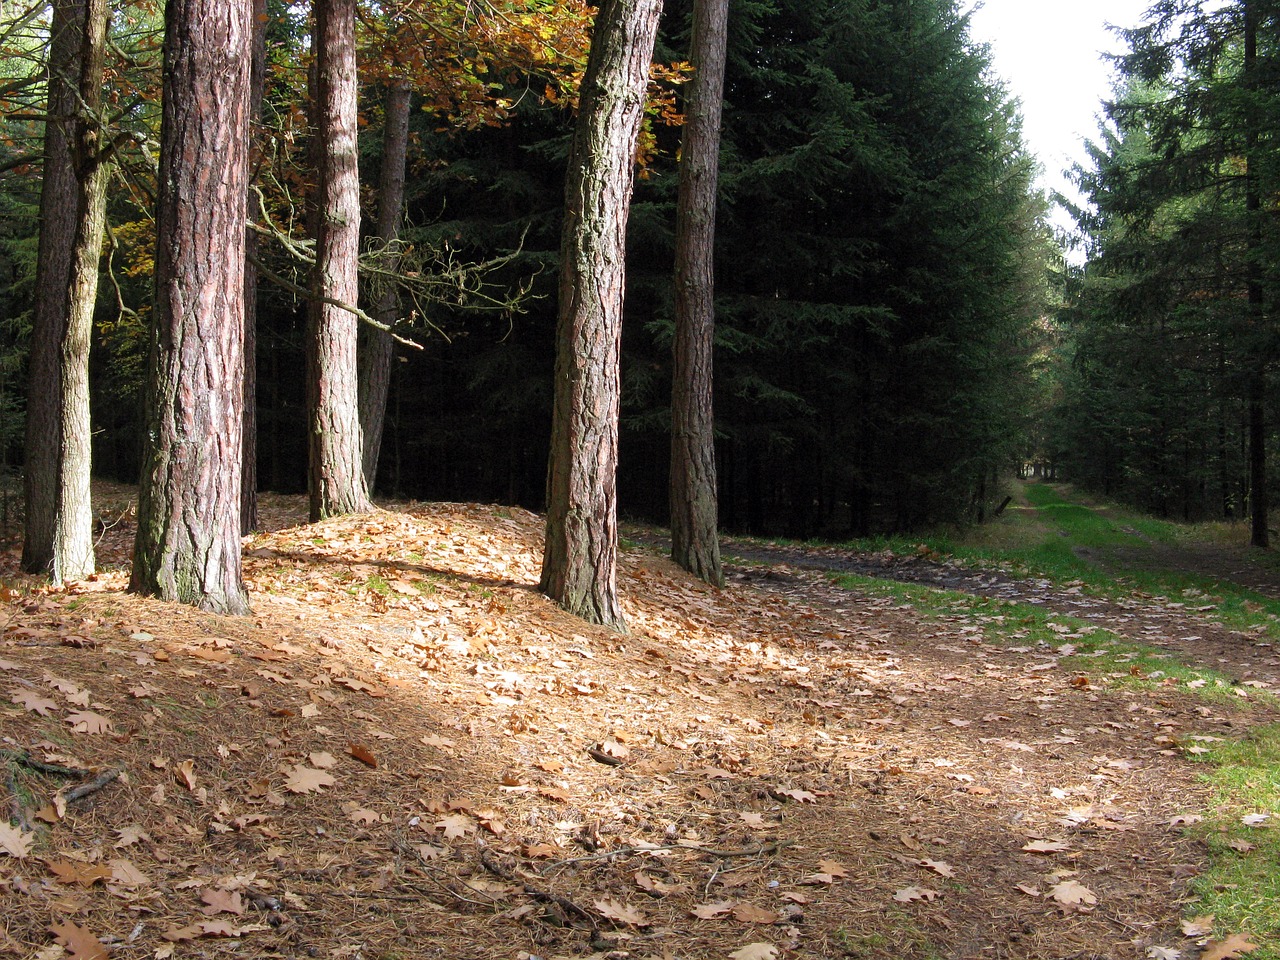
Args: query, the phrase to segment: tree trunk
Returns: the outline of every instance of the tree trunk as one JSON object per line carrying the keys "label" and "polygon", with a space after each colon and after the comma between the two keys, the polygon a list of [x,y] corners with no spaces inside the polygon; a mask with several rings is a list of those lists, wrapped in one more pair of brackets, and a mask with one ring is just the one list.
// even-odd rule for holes
{"label": "tree trunk", "polygon": [[567,610],[591,622],[626,630],[616,590],[617,527],[616,506],[620,335],[625,284],[624,253],[626,225],[634,179],[635,150],[642,117],[661,0],[602,0],[596,18],[566,178],[566,205],[562,236],[553,421],[547,489],[548,521],[540,588]]}
{"label": "tree trunk", "polygon": [[[257,411],[256,344],[258,276],[257,269],[250,261],[257,253],[257,233],[246,227],[245,237],[244,312],[244,334],[243,338],[244,368],[241,494],[241,534],[247,535],[258,527],[257,506]],[[252,0],[252,47],[250,63],[250,183],[255,172],[256,165],[254,145],[261,118],[265,85],[267,0]],[[256,221],[258,214],[257,196],[249,192],[246,199],[248,221]]]}
{"label": "tree trunk", "polygon": [[357,85],[355,51],[355,0],[315,0],[316,74],[316,136],[319,159],[316,228],[316,264],[312,280],[307,357],[310,517],[313,522],[330,516],[366,512],[372,508],[363,471],[358,398],[357,317],[334,303],[357,304],[360,214],[357,148]]}
{"label": "tree trunk", "polygon": [[1261,258],[1263,241],[1261,192],[1258,184],[1260,163],[1256,115],[1258,0],[1246,0],[1244,11],[1245,20],[1244,83],[1250,95],[1249,105],[1250,115],[1247,120],[1245,169],[1247,254],[1246,283],[1250,326],[1255,341],[1253,363],[1248,395],[1251,527],[1251,545],[1260,548],[1269,547],[1265,399],[1265,382],[1270,338],[1264,333],[1265,308]]}
{"label": "tree trunk", "polygon": [[687,104],[682,143],[676,225],[675,299],[676,309],[673,363],[670,505],[673,559],[680,566],[709,583],[723,587],[724,581],[717,530],[718,512],[712,400],[712,358],[715,317],[714,302],[714,244],[721,110],[727,41],[728,0],[694,0],[691,58],[695,71]]}
{"label": "tree trunk", "polygon": [[249,608],[241,577],[240,523],[243,405],[244,252],[252,24],[250,0],[169,0],[166,9],[163,104],[157,216],[156,292],[146,404],[146,435],[131,589],[221,613],[246,614]]}
{"label": "tree trunk", "polygon": [[79,221],[79,188],[73,152],[77,136],[78,92],[88,6],[81,0],[64,0],[53,5],[47,73],[48,90],[40,216],[41,220],[29,362],[24,475],[26,505],[22,565],[27,572],[56,575],[59,510],[62,505],[63,391],[62,356],[68,333],[69,293]]}
{"label": "tree trunk", "polygon": [[[399,261],[395,248],[403,213],[411,94],[408,83],[394,80],[387,88],[379,202],[378,238],[388,253],[382,263],[384,269],[395,270]],[[359,404],[363,441],[363,471],[367,487],[372,490],[375,482],[385,419],[394,352],[394,342],[389,331],[363,324],[360,334]],[[399,318],[400,302],[396,289],[389,283],[376,301],[374,319],[391,328]]]}

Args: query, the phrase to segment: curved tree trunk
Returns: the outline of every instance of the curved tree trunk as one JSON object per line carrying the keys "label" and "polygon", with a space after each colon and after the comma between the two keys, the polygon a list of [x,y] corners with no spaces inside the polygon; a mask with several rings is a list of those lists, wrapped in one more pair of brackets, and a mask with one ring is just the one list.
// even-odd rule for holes
{"label": "curved tree trunk", "polygon": [[[379,201],[378,239],[391,251],[382,264],[385,269],[395,270],[399,260],[394,251],[403,214],[411,92],[407,82],[395,81],[387,89]],[[385,419],[394,352],[394,342],[389,331],[363,324],[360,334],[359,404],[363,441],[363,471],[367,485],[371,491],[375,482]],[[373,318],[390,328],[399,319],[400,299],[394,287],[389,285],[377,300]]]}
{"label": "curved tree trunk", "polygon": [[319,158],[316,228],[316,262],[312,283],[307,352],[310,517],[313,522],[334,515],[365,512],[372,509],[363,470],[358,398],[357,319],[352,312],[325,300],[354,306],[357,302],[360,215],[357,146],[357,85],[355,51],[355,0],[315,0],[316,71],[316,135]]}
{"label": "curved tree trunk", "polygon": [[712,357],[715,319],[714,298],[714,244],[721,112],[727,41],[728,0],[694,0],[691,62],[695,69],[688,100],[682,142],[676,223],[675,332],[673,347],[672,438],[669,496],[672,538],[672,556],[677,564],[709,583],[723,587],[724,579],[717,531],[718,509],[712,400]]}
{"label": "curved tree trunk", "polygon": [[634,178],[635,153],[662,0],[603,0],[597,13],[566,180],[566,205],[562,236],[553,422],[547,489],[548,519],[540,588],[570,612],[589,621],[626,630],[616,590],[617,527],[616,508],[620,336],[625,285],[624,252],[626,227]]}
{"label": "curved tree trunk", "polygon": [[156,296],[146,403],[146,438],[131,589],[222,613],[248,613],[248,604],[241,577],[240,516],[243,406],[244,254],[251,33],[251,0],[169,0],[166,9],[163,106],[157,216]]}
{"label": "curved tree trunk", "polygon": [[[250,261],[257,253],[257,233],[246,227],[245,237],[244,314],[244,378],[241,495],[241,534],[248,534],[257,528],[257,423],[256,332],[258,275],[256,267]],[[252,162],[257,129],[260,123],[265,86],[266,46],[266,0],[252,0],[253,38],[250,65],[250,127],[249,146]],[[255,222],[258,214],[257,197],[251,193],[247,197],[247,219]],[[255,172],[250,170],[250,183]]]}

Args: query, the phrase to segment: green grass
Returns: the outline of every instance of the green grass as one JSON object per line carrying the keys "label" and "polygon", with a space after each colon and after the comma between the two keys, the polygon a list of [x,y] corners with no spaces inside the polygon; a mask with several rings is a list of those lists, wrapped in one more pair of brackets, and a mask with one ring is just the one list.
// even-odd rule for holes
{"label": "green grass", "polygon": [[[1249,954],[1251,960],[1280,960],[1280,755],[1280,725],[1256,729],[1242,740],[1209,744],[1209,751],[1195,758],[1211,768],[1204,776],[1215,792],[1206,820],[1195,826],[1194,832],[1205,844],[1210,856],[1210,867],[1193,881],[1192,888],[1198,900],[1189,914],[1216,916],[1216,928],[1222,936],[1241,931],[1263,949]],[[1246,826],[1242,817],[1266,813],[1270,819],[1261,827]]]}
{"label": "green grass", "polygon": [[1247,710],[1254,702],[1275,699],[1256,690],[1242,697],[1236,680],[1216,670],[1181,663],[1169,651],[1125,640],[1087,620],[1047,611],[1036,605],[848,574],[831,575],[837,586],[872,596],[889,597],[931,620],[965,618],[982,629],[975,635],[985,642],[1034,649],[1060,656],[1061,669],[1096,679],[1097,685],[1146,690],[1176,687],[1208,702],[1231,702]]}
{"label": "green grass", "polygon": [[[1091,595],[1112,599],[1137,596],[1214,609],[1202,611],[1233,630],[1253,631],[1280,642],[1280,602],[1235,583],[1160,567],[1152,562],[1148,548],[1200,543],[1221,544],[1223,524],[1183,525],[1148,517],[1110,504],[1103,513],[1086,504],[1067,499],[1055,484],[1035,483],[1022,486],[1028,507],[1012,507],[998,520],[957,533],[918,537],[880,538],[850,542],[850,549],[871,552],[889,550],[900,556],[916,555],[922,548],[966,566],[1001,570],[1016,578],[1037,578],[1078,586]],[[1249,562],[1280,566],[1280,557],[1250,554]]]}

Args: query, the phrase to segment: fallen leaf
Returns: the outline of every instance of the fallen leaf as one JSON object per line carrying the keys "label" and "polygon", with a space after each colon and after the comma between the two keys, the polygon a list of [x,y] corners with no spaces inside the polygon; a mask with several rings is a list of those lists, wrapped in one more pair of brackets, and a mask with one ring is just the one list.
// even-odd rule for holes
{"label": "fallen leaf", "polygon": [[72,960],[103,960],[109,956],[108,948],[90,931],[77,925],[72,921],[68,921],[49,928],[57,940],[70,954]]}
{"label": "fallen leaf", "polygon": [[14,858],[19,859],[25,858],[29,853],[35,839],[34,834],[24,833],[18,828],[10,826],[7,822],[0,820],[0,852]]}
{"label": "fallen leaf", "polygon": [[608,919],[634,926],[648,926],[651,922],[643,911],[630,905],[609,899],[593,901],[593,904],[600,914]]}
{"label": "fallen leaf", "polygon": [[1241,823],[1246,826],[1257,827],[1264,825],[1270,818],[1268,814],[1250,814],[1241,818]]}
{"label": "fallen leaf", "polygon": [[1173,948],[1169,948],[1158,946],[1152,946],[1148,948],[1146,955],[1149,960],[1181,960],[1182,954],[1180,950]]}
{"label": "fallen leaf", "polygon": [[245,909],[242,896],[238,891],[229,891],[212,888],[207,888],[201,891],[201,899],[207,905],[201,909],[206,916],[213,916],[219,913],[230,913],[238,916],[243,915]]}
{"label": "fallen leaf", "polygon": [[1047,840],[1032,840],[1022,846],[1021,850],[1025,852],[1038,853],[1053,853],[1067,851],[1068,845],[1065,841]]}
{"label": "fallen leaf", "polygon": [[10,691],[10,702],[23,707],[26,711],[35,713],[41,716],[49,716],[51,710],[59,709],[59,704],[54,700],[44,697],[35,691],[20,688]]}
{"label": "fallen leaf", "polygon": [[60,882],[68,884],[72,883],[87,887],[99,881],[111,878],[112,872],[109,867],[101,865],[95,866],[67,861],[46,861],[47,866],[57,877]]}
{"label": "fallen leaf", "polygon": [[193,759],[185,759],[174,767],[174,777],[191,792],[197,790],[197,778],[195,774]]}
{"label": "fallen leaf", "polygon": [[1260,949],[1259,945],[1252,943],[1243,934],[1233,934],[1227,940],[1206,945],[1205,951],[1201,955],[1199,960],[1231,960]]}
{"label": "fallen leaf", "polygon": [[454,814],[439,821],[434,825],[434,829],[443,832],[445,839],[460,839],[475,831],[475,827],[470,818],[463,814]]}
{"label": "fallen leaf", "polygon": [[942,877],[950,879],[955,877],[955,871],[947,862],[928,859],[922,859],[915,862],[920,866],[930,870]]}
{"label": "fallen leaf", "polygon": [[733,901],[721,901],[713,903],[700,905],[694,908],[690,911],[693,915],[702,919],[714,919],[729,914],[733,909],[735,905]]}
{"label": "fallen leaf", "polygon": [[1016,889],[1029,896],[1038,898],[1042,896],[1042,893],[1039,888],[1028,884],[1016,884]]}
{"label": "fallen leaf", "polygon": [[751,829],[768,829],[773,825],[766,822],[762,814],[753,812],[740,812],[738,815],[745,825]]}
{"label": "fallen leaf", "polygon": [[126,859],[115,859],[110,861],[111,879],[116,883],[131,887],[145,885],[150,883],[149,878],[144,874],[130,861]]}
{"label": "fallen leaf", "polygon": [[1181,930],[1186,937],[1197,937],[1212,935],[1215,918],[1215,915],[1203,915],[1181,922]]}
{"label": "fallen leaf", "polygon": [[921,900],[931,902],[939,897],[940,893],[929,888],[914,885],[899,890],[892,896],[894,901],[906,903]]}
{"label": "fallen leaf", "polygon": [[311,752],[308,758],[311,764],[316,768],[326,770],[333,768],[337,763],[336,757],[326,751]]}
{"label": "fallen leaf", "polygon": [[133,845],[142,841],[149,841],[151,838],[139,825],[131,825],[126,827],[114,830],[119,839],[113,846],[117,849],[124,848]]}
{"label": "fallen leaf", "polygon": [[771,792],[777,797],[781,799],[791,799],[800,803],[817,803],[817,796],[811,792],[800,789],[787,789],[774,787]]}
{"label": "fallen leaf", "polygon": [[302,794],[313,792],[317,792],[324,787],[333,786],[336,782],[335,778],[324,771],[303,766],[297,765],[292,768],[285,782],[285,787],[289,792]]}
{"label": "fallen leaf", "polygon": [[758,907],[748,903],[739,902],[732,908],[732,916],[741,923],[751,923],[772,924],[777,922],[780,918],[776,912]]}
{"label": "fallen leaf", "polygon": [[65,721],[76,732],[92,734],[110,733],[113,729],[111,720],[106,717],[92,711],[76,711],[67,715]]}
{"label": "fallen leaf", "polygon": [[378,761],[370,749],[359,743],[353,742],[348,745],[348,753],[354,758],[360,762],[373,769],[377,769]]}
{"label": "fallen leaf", "polygon": [[812,898],[800,891],[785,891],[780,894],[783,899],[791,901],[798,904],[805,905],[813,902]]}
{"label": "fallen leaf", "polygon": [[777,947],[768,943],[751,943],[729,954],[730,960],[777,960],[779,955]]}
{"label": "fallen leaf", "polygon": [[1068,879],[1060,882],[1049,889],[1047,894],[1063,906],[1082,910],[1091,909],[1097,902],[1096,895],[1090,890],[1074,880]]}
{"label": "fallen leaf", "polygon": [[827,874],[835,878],[848,878],[848,869],[838,862],[827,859],[819,861],[819,869],[822,873]]}

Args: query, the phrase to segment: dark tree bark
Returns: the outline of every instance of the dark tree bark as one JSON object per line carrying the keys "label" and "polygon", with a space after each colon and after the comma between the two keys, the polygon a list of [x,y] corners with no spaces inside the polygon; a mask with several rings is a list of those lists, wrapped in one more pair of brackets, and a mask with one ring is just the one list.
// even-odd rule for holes
{"label": "dark tree bark", "polygon": [[163,104],[157,219],[156,294],[146,401],[146,435],[131,589],[222,613],[248,613],[240,559],[241,433],[243,422],[244,222],[248,159],[250,56],[252,39],[251,0],[169,0],[166,9]]}
{"label": "dark tree bark", "polygon": [[[257,252],[257,233],[246,227],[245,250],[244,335],[243,339],[244,367],[241,496],[241,532],[246,535],[257,528],[257,414],[256,335],[258,272],[252,261]],[[260,124],[265,86],[267,0],[252,0],[252,47],[250,65],[250,183],[256,166],[254,147],[257,129]],[[258,214],[257,197],[251,193],[247,195],[247,219],[255,222]]]}
{"label": "dark tree bark", "polygon": [[616,590],[617,527],[616,506],[620,334],[625,287],[624,242],[634,175],[635,152],[662,0],[603,0],[597,13],[566,178],[566,205],[562,236],[553,422],[547,489],[548,521],[540,588],[570,612],[589,621],[626,630]]}
{"label": "dark tree bark", "polygon": [[[395,270],[399,260],[394,252],[403,214],[411,92],[407,83],[398,80],[387,87],[379,200],[378,238],[389,253],[382,263],[384,269]],[[367,485],[371,491],[375,482],[383,432],[394,353],[394,342],[389,331],[363,324],[360,334],[359,404],[363,441],[363,471]],[[400,301],[394,286],[388,285],[375,304],[374,319],[390,328],[399,319]]]}
{"label": "dark tree bark", "polygon": [[28,404],[26,478],[27,507],[23,563],[25,570],[49,574],[55,582],[85,578],[94,571],[90,479],[91,457],[88,376],[89,351],[104,222],[106,189],[112,167],[100,122],[107,16],[105,0],[73,1],[54,5],[49,61],[45,164],[41,203],[42,222],[33,326]]}
{"label": "dark tree bark", "polygon": [[1265,302],[1262,275],[1262,206],[1259,182],[1260,159],[1256,100],[1258,88],[1257,64],[1258,0],[1246,0],[1244,7],[1244,84],[1250,95],[1249,116],[1246,120],[1245,190],[1246,194],[1247,244],[1246,284],[1250,326],[1257,342],[1248,392],[1251,531],[1251,546],[1262,548],[1269,547],[1265,387],[1266,371],[1269,361],[1269,337],[1264,334]]}
{"label": "dark tree bark", "polygon": [[357,304],[360,214],[357,148],[357,84],[355,50],[355,0],[315,0],[316,78],[316,141],[318,157],[318,202],[316,219],[316,264],[312,281],[307,358],[310,517],[313,522],[334,515],[365,512],[372,509],[363,470],[358,398],[357,317],[339,304]]}
{"label": "dark tree bark", "polygon": [[723,587],[724,579],[717,531],[718,509],[712,401],[712,362],[714,327],[714,245],[721,111],[727,42],[728,0],[694,0],[691,62],[695,69],[685,110],[676,219],[675,330],[673,346],[672,441],[669,491],[673,558],[680,566],[709,583]]}

